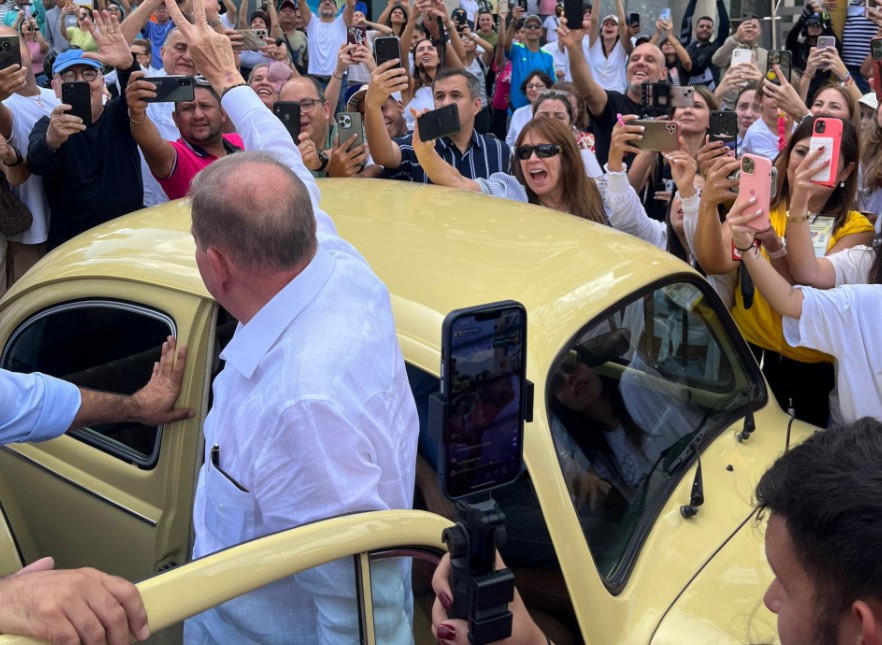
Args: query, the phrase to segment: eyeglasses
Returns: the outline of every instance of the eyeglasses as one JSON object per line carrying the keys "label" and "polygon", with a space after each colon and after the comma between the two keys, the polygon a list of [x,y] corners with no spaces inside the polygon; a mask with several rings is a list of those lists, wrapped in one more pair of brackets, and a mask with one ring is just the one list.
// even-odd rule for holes
{"label": "eyeglasses", "polygon": [[541,29],[541,25],[535,24],[536,23],[532,23],[528,25],[523,26],[525,30],[537,30]]}
{"label": "eyeglasses", "polygon": [[305,99],[297,102],[300,107],[302,112],[307,113],[311,112],[317,104],[324,104],[326,101],[319,99]]}
{"label": "eyeglasses", "polygon": [[522,145],[516,149],[516,155],[518,159],[522,161],[527,160],[535,153],[538,158],[545,159],[555,156],[562,153],[562,147],[557,144],[538,144],[534,146],[528,145]]}
{"label": "eyeglasses", "polygon": [[549,89],[544,91],[540,93],[538,98],[546,99],[569,100],[570,94],[564,91],[558,90]]}
{"label": "eyeglasses", "polygon": [[80,71],[72,70],[66,70],[61,72],[60,76],[63,82],[69,83],[70,82],[74,82],[79,78],[87,82],[92,82],[97,78],[99,73],[97,69],[92,68]]}
{"label": "eyeglasses", "polygon": [[541,89],[547,89],[547,86],[543,83],[532,83],[526,85],[526,89],[530,90],[535,89],[543,90]]}
{"label": "eyeglasses", "polygon": [[137,58],[142,58],[149,57],[151,53],[147,52],[140,53],[138,52],[133,52],[134,56]]}

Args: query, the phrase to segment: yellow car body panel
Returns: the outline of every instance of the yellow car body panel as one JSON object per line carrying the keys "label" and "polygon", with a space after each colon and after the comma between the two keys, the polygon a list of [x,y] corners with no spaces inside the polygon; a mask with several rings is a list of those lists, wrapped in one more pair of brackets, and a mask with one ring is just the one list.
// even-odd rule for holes
{"label": "yellow car body panel", "polygon": [[[676,258],[623,233],[534,206],[442,188],[384,181],[322,180],[323,208],[332,215],[341,235],[358,249],[389,288],[400,343],[406,361],[436,376],[439,371],[441,324],[448,310],[510,298],[525,304],[529,315],[527,377],[536,384],[533,421],[525,425],[524,456],[585,642],[597,645],[672,641],[674,629],[683,642],[698,643],[700,615],[705,589],[723,588],[715,576],[728,575],[725,563],[715,564],[721,548],[736,563],[742,548],[757,572],[765,566],[753,544],[742,535],[752,514],[752,491],[761,474],[786,447],[788,418],[772,400],[755,413],[757,429],[747,442],[736,441],[741,419],[719,433],[701,453],[706,501],[697,516],[687,520],[680,515],[680,506],[688,503],[696,464],[682,470],[678,483],[647,533],[625,587],[615,596],[607,589],[594,563],[561,472],[550,430],[545,391],[549,368],[582,327],[626,298],[654,283],[675,276],[695,279],[697,273]],[[91,280],[116,281],[137,301],[142,289],[160,289],[198,304],[190,306],[203,317],[191,325],[176,318],[181,338],[195,347],[181,400],[198,408],[196,428],[206,405],[203,394],[211,302],[195,267],[186,201],[181,201],[121,218],[80,236],[44,259],[0,301],[0,343],[5,343],[12,328],[47,290],[83,289]],[[201,602],[174,583],[178,575],[200,570],[204,559],[157,577],[171,605]],[[753,607],[765,589],[742,584],[739,592]],[[338,525],[320,523],[306,528],[331,540]],[[110,472],[93,474],[96,489],[115,486]],[[182,457],[175,467],[196,468],[200,456],[191,446],[192,464]],[[233,560],[264,539],[226,551]],[[142,504],[160,493],[143,489]],[[157,508],[171,503],[160,495]],[[431,521],[414,510],[416,521]],[[706,598],[709,606],[726,598]],[[44,448],[51,457],[53,441]],[[765,626],[768,615],[758,618]]]}

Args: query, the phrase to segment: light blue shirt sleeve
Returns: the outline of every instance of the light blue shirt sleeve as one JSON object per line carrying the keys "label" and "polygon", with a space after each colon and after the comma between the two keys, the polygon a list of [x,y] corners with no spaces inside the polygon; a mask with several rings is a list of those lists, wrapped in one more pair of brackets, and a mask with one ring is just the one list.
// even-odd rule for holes
{"label": "light blue shirt sleeve", "polygon": [[81,405],[81,396],[78,388],[69,382],[39,373],[23,374],[0,369],[0,408],[3,412],[0,418],[0,443],[31,442],[53,439],[63,434],[71,425]]}

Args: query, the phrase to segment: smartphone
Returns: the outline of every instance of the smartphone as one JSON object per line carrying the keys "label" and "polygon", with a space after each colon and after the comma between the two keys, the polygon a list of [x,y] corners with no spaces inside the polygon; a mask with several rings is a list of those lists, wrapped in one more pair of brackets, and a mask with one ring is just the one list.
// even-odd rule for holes
{"label": "smartphone", "polygon": [[629,16],[629,25],[637,25],[639,28],[640,22],[640,14],[638,13],[630,13]]}
{"label": "smartphone", "polygon": [[81,118],[87,127],[92,126],[91,94],[90,83],[83,81],[62,83],[61,99],[62,103],[69,104],[71,108],[67,113]]}
{"label": "smartphone", "polygon": [[835,48],[836,44],[836,40],[834,36],[819,36],[817,39],[817,48]]}
{"label": "smartphone", "polygon": [[790,82],[791,76],[792,54],[789,50],[772,50],[768,52],[766,75],[767,80],[777,85],[781,85],[780,80],[774,70],[773,65],[777,64],[780,68],[786,80]]}
{"label": "smartphone", "polygon": [[739,188],[736,203],[754,198],[756,199],[756,204],[750,207],[762,212],[757,218],[747,223],[747,225],[758,230],[766,230],[770,225],[769,213],[772,190],[772,162],[767,158],[746,153],[741,160],[741,168],[739,178]]}
{"label": "smartphone", "polygon": [[277,101],[273,107],[274,114],[280,119],[290,135],[294,143],[297,144],[300,132],[300,106],[297,102]]}
{"label": "smartphone", "polygon": [[342,112],[337,115],[337,129],[339,141],[341,145],[354,134],[358,137],[356,139],[346,150],[364,144],[364,131],[362,121],[362,115],[357,112]]}
{"label": "smartphone", "polygon": [[251,51],[257,51],[261,48],[267,45],[267,30],[263,29],[241,29],[236,31],[243,36],[244,42],[243,49]]}
{"label": "smartphone", "polygon": [[659,19],[664,20],[670,22],[672,18],[672,13],[670,8],[664,8],[660,10]]}
{"label": "smartphone", "polygon": [[0,36],[0,71],[14,65],[21,66],[21,59],[19,39],[18,36]]}
{"label": "smartphone", "polygon": [[420,140],[427,141],[433,140],[456,133],[461,129],[460,121],[457,106],[451,104],[426,113],[418,118]]}
{"label": "smartphone", "polygon": [[640,125],[644,127],[643,137],[641,140],[630,142],[633,146],[644,150],[665,151],[670,151],[677,150],[679,146],[679,126],[676,122],[668,121],[640,120],[636,120],[631,123],[633,125]]}
{"label": "smartphone", "polygon": [[871,55],[873,67],[873,74],[875,79],[874,86],[876,96],[878,101],[882,102],[882,38],[876,38],[871,41]]}
{"label": "smartphone", "polygon": [[669,82],[645,82],[641,84],[641,105],[644,109],[651,108],[659,110],[668,110],[672,107],[671,102],[671,92],[672,86]]}
{"label": "smartphone", "polygon": [[584,12],[583,0],[564,0],[564,14],[569,29],[581,29],[583,20]]}
{"label": "smartphone", "polygon": [[367,46],[367,28],[363,26],[349,26],[347,29],[347,43],[351,45],[360,45]]}
{"label": "smartphone", "polygon": [[814,183],[830,187],[835,186],[837,177],[843,126],[841,120],[834,118],[817,118],[814,122],[812,136],[810,140],[810,152],[823,147],[821,159],[824,163],[824,167],[810,179]]}
{"label": "smartphone", "polygon": [[398,37],[394,36],[377,37],[374,41],[374,54],[377,66],[394,59],[401,59],[400,44]]}
{"label": "smartphone", "polygon": [[732,111],[717,110],[710,113],[708,134],[709,133],[709,142],[721,141],[730,149],[737,154],[737,144],[738,126],[736,113]]}
{"label": "smartphone", "polygon": [[514,481],[522,470],[522,444],[525,407],[526,309],[512,300],[452,311],[445,319],[442,328],[441,371],[441,397],[447,401],[448,411],[439,452],[439,478],[442,490],[448,497],[454,499],[489,490]]}
{"label": "smartphone", "polygon": [[745,48],[737,48],[732,51],[730,62],[730,66],[734,66],[742,64],[753,63],[753,54],[752,50]]}
{"label": "smartphone", "polygon": [[674,85],[670,87],[670,107],[690,107],[694,105],[694,88],[691,86],[680,86]]}
{"label": "smartphone", "polygon": [[173,75],[162,77],[146,77],[141,79],[155,84],[157,97],[144,100],[149,103],[169,102],[173,103],[191,101],[195,100],[195,94],[194,77],[186,75]]}

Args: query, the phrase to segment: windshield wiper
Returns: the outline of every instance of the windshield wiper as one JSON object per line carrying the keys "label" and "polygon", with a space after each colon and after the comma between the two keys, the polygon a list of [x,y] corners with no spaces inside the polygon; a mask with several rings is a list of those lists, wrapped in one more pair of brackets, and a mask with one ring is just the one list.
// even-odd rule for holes
{"label": "windshield wiper", "polygon": [[701,462],[699,457],[698,461],[696,473],[693,481],[690,498],[690,504],[679,507],[682,516],[687,519],[695,516],[698,512],[700,507],[704,502],[702,471]]}

